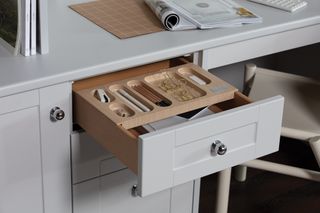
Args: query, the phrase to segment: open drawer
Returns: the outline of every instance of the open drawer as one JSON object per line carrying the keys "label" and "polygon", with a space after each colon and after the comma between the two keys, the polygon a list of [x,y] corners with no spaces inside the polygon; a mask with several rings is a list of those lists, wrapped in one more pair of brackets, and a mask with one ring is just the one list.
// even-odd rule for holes
{"label": "open drawer", "polygon": [[[108,85],[129,78],[145,75],[152,76],[153,72],[157,72],[161,69],[168,69],[171,65],[169,61],[165,61],[149,65],[76,82],[73,87],[74,95],[74,121],[78,124],[99,143],[125,164],[138,176],[138,194],[142,197],[207,175],[273,152],[278,150],[284,98],[279,96],[253,103],[245,96],[230,86],[233,96],[227,95],[222,98],[199,101],[201,106],[195,105],[192,109],[206,106],[214,113],[203,117],[151,132],[147,131],[139,125],[188,111],[185,105],[188,105],[188,101],[181,105],[182,112],[176,109],[172,111],[165,110],[165,116],[160,116],[156,113],[152,118],[137,119],[132,122],[120,122],[105,112],[102,104],[95,104],[84,94],[88,89],[93,91],[102,85]],[[146,100],[146,105],[156,106]],[[227,147],[227,151],[218,149],[223,148]],[[165,95],[159,91],[160,95]],[[169,108],[175,106],[165,106]]]}

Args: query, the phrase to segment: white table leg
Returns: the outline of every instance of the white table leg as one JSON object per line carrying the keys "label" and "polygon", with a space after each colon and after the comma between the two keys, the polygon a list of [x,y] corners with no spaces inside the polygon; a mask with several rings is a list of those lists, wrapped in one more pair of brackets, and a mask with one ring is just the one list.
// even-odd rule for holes
{"label": "white table leg", "polygon": [[237,165],[239,166],[234,167],[234,172],[235,172],[234,176],[237,181],[242,182],[246,181],[247,171],[247,167],[242,165]]}
{"label": "white table leg", "polygon": [[231,177],[231,168],[228,168],[218,173],[218,184],[217,193],[216,208],[215,212],[218,213],[227,213],[228,209],[229,193]]}

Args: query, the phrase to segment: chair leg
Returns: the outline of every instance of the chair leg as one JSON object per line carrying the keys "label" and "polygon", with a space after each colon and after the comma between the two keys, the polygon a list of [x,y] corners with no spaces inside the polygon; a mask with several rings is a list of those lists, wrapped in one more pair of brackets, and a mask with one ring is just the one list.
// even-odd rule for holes
{"label": "chair leg", "polygon": [[237,181],[241,182],[245,182],[247,177],[247,167],[242,165],[240,165],[235,167],[234,166],[234,170],[235,172],[234,177]]}
{"label": "chair leg", "polygon": [[216,204],[216,208],[215,212],[218,213],[227,213],[228,209],[229,194],[231,177],[231,168],[228,168],[218,173],[218,183]]}
{"label": "chair leg", "polygon": [[301,178],[320,182],[320,172],[291,166],[286,165],[277,163],[270,162],[262,160],[250,160],[252,161],[245,162],[244,165],[249,166],[247,167],[263,170],[277,173],[292,176]]}
{"label": "chair leg", "polygon": [[243,94],[248,95],[249,95],[254,79],[254,78],[256,71],[257,66],[254,64],[246,64],[245,67],[244,77]]}
{"label": "chair leg", "polygon": [[320,166],[320,136],[316,136],[318,137],[314,137],[309,140],[309,143],[312,150],[317,161],[319,168]]}

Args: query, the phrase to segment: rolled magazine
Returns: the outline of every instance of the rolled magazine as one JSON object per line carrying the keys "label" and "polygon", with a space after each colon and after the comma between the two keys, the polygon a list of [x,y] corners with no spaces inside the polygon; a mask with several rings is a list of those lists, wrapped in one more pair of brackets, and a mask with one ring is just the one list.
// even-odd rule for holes
{"label": "rolled magazine", "polygon": [[242,6],[231,0],[144,0],[164,25],[166,29],[173,30],[196,29],[194,28],[204,29],[228,27],[242,26],[243,24],[258,23],[262,22],[262,18]]}
{"label": "rolled magazine", "polygon": [[161,0],[144,0],[145,2],[160,20],[165,28],[172,31],[177,30],[181,30],[194,29],[198,28],[196,26],[187,20],[182,16],[173,10],[165,1]]}

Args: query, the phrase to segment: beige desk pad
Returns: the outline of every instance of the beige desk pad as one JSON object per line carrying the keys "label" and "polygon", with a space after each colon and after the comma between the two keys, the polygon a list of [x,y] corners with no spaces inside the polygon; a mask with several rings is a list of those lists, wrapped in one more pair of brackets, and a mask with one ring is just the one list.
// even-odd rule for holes
{"label": "beige desk pad", "polygon": [[70,8],[91,21],[97,25],[111,33],[121,39],[123,39],[156,32],[165,31],[161,23],[158,19],[144,2],[144,0],[99,0],[95,1],[86,3],[71,5]]}

